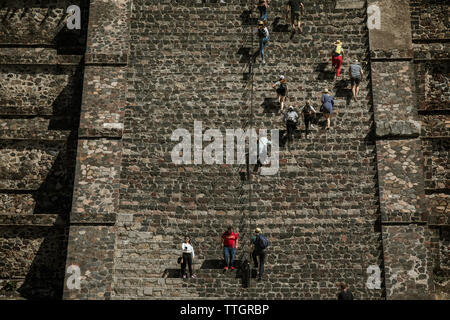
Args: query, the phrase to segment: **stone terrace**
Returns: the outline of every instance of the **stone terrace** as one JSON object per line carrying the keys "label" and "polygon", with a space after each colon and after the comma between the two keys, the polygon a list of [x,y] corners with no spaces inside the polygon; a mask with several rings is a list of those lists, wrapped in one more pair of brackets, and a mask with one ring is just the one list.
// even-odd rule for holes
{"label": "stone terrace", "polygon": [[[125,113],[124,149],[122,165],[121,202],[116,243],[114,278],[114,298],[270,298],[311,298],[334,299],[337,293],[336,282],[348,281],[359,298],[381,299],[383,290],[366,290],[366,267],[381,264],[381,234],[375,223],[379,217],[374,143],[371,138],[372,120],[368,82],[363,82],[360,103],[348,102],[349,87],[343,79],[333,83],[329,62],[329,53],[335,40],[342,39],[349,60],[343,65],[343,77],[347,77],[348,61],[357,57],[363,61],[368,53],[364,8],[348,10],[334,8],[333,1],[305,2],[307,13],[304,19],[304,33],[291,39],[280,8],[285,1],[271,1],[268,24],[271,34],[267,52],[267,64],[263,66],[252,57],[258,46],[256,38],[251,35],[258,13],[249,11],[248,1],[232,1],[228,4],[189,2],[158,3],[151,1],[134,1],[131,21],[131,44],[129,88],[136,95]],[[241,179],[241,167],[225,165],[173,165],[169,155],[175,143],[170,141],[171,132],[178,128],[187,128],[192,134],[194,120],[203,121],[203,128],[250,128],[284,129],[280,114],[276,113],[271,85],[281,73],[285,75],[291,90],[291,103],[298,107],[309,97],[317,107],[322,89],[326,87],[335,92],[337,105],[330,132],[315,127],[311,140],[297,139],[291,147],[283,146],[280,151],[280,169],[278,175],[265,177],[252,174],[250,180]],[[264,281],[244,290],[235,274],[223,275],[214,262],[220,258],[219,237],[229,222],[234,225],[242,238],[242,248],[236,258],[244,259],[249,236],[256,225],[261,226],[271,242]],[[176,259],[184,234],[190,234],[195,240],[197,279],[184,280],[171,278],[176,272]],[[300,127],[296,138],[303,137]]]}

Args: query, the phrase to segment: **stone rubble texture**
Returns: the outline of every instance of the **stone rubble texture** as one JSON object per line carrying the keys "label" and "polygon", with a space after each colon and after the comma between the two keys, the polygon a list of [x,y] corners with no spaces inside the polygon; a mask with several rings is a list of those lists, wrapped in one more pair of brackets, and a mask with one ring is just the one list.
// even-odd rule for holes
{"label": "stone rubble texture", "polygon": [[[431,299],[435,293],[434,270],[449,271],[448,59],[448,20],[444,19],[450,5],[440,0],[319,1],[305,0],[306,15],[303,19],[303,33],[290,39],[289,27],[284,18],[284,0],[271,0],[268,15],[270,38],[266,51],[266,65],[260,65],[257,39],[252,34],[258,16],[247,0],[214,1],[98,0],[70,2],[82,6],[83,30],[70,32],[61,26],[68,1],[8,1],[0,9],[0,16],[8,16],[7,23],[0,23],[0,40],[7,48],[0,53],[0,284],[0,298],[115,299],[336,299],[338,282],[346,281],[357,299]],[[322,89],[330,89],[336,101],[331,130],[313,129],[309,140],[305,140],[301,123],[293,145],[279,147],[279,173],[270,177],[247,172],[245,165],[173,165],[170,154],[176,143],[169,138],[174,130],[182,127],[193,133],[194,121],[202,121],[203,129],[267,128],[284,130],[271,85],[281,73],[286,76],[291,94],[287,104],[299,108],[308,98],[318,110]],[[250,236],[257,225],[262,228],[270,242],[264,280],[244,290],[238,274],[223,274],[220,269],[219,235],[232,223],[242,238],[237,260],[245,259]],[[179,248],[185,233],[193,237],[196,254],[194,265],[197,279],[178,279]],[[348,65],[356,58],[362,61],[367,80],[362,83],[359,102],[349,101]],[[334,40],[342,40],[346,51],[341,80],[333,81],[329,54]],[[368,30],[366,7],[377,3],[385,20],[381,30]],[[368,289],[368,266],[378,266],[382,272],[382,288]],[[69,266],[78,266],[81,272],[81,290],[67,287]],[[32,18],[37,22],[27,29],[23,26]]]}

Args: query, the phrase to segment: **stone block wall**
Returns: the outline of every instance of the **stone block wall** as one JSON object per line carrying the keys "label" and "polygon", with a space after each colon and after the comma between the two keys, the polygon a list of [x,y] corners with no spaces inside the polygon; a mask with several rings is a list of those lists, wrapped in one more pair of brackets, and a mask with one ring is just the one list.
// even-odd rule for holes
{"label": "stone block wall", "polygon": [[[76,178],[74,184],[74,194],[71,214],[66,267],[69,271],[73,269],[75,273],[66,273],[63,299],[111,299],[113,286],[113,266],[115,243],[115,223],[119,208],[119,194],[122,151],[123,111],[127,103],[127,69],[129,38],[129,12],[131,8],[131,0],[116,1],[92,0],[90,4],[90,11],[85,62],[85,68],[76,165]],[[70,287],[72,276],[77,276],[78,272],[80,276],[80,286]]]}
{"label": "stone block wall", "polygon": [[411,23],[412,35],[414,39],[426,40],[445,39],[450,39],[450,22],[449,18],[450,12],[450,7],[447,0],[410,0]]}
{"label": "stone block wall", "polygon": [[[0,10],[2,18],[0,25],[0,215],[0,255],[2,261],[0,279],[0,296],[8,298],[51,299],[60,299],[63,291],[64,267],[66,258],[68,237],[67,221],[71,208],[75,171],[75,162],[83,75],[82,56],[78,54],[83,51],[85,45],[87,16],[89,9],[89,1],[3,1]],[[80,5],[82,12],[82,31],[66,29],[67,7],[72,4]]]}

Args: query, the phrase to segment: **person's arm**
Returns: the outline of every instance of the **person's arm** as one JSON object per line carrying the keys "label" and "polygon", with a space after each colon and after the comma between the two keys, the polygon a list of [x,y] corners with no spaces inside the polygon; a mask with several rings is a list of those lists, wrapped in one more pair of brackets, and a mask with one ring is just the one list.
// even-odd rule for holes
{"label": "person's arm", "polygon": [[285,9],[285,17],[287,21],[289,17],[289,13],[290,9],[289,4],[286,4]]}
{"label": "person's arm", "polygon": [[275,88],[277,84],[276,83],[272,85],[272,88]]}
{"label": "person's arm", "polygon": [[194,249],[191,244],[192,250],[192,258],[196,257],[195,256]]}
{"label": "person's arm", "polygon": [[236,238],[235,243],[235,249],[238,249],[238,238]]}
{"label": "person's arm", "polygon": [[363,80],[364,74],[363,69],[362,71],[362,67],[360,70],[361,80]]}
{"label": "person's arm", "polygon": [[289,94],[288,86],[286,83],[286,98],[288,98],[288,92]]}
{"label": "person's arm", "polygon": [[221,239],[221,246],[223,249],[224,243],[224,237],[222,234]]}
{"label": "person's arm", "polygon": [[301,8],[301,13],[303,17],[305,13],[304,7],[304,4],[302,3],[300,4]]}
{"label": "person's arm", "polygon": [[344,50],[342,47],[341,52],[342,59],[344,59]]}

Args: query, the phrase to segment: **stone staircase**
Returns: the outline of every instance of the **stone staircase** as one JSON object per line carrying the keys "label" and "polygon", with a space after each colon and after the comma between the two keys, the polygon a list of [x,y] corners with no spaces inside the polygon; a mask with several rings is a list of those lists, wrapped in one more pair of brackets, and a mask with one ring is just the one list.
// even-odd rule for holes
{"label": "stone staircase", "polygon": [[[137,0],[133,4],[131,19],[132,36],[129,69],[129,89],[134,94],[125,113],[124,146],[121,179],[121,209],[117,219],[113,299],[221,299],[334,299],[338,291],[336,284],[342,281],[348,282],[357,299],[383,299],[383,289],[371,290],[366,288],[367,267],[381,264],[381,235],[376,223],[379,218],[375,145],[371,135],[373,122],[368,81],[362,83],[359,103],[349,102],[350,86],[343,80],[332,81],[329,53],[335,40],[340,39],[346,51],[342,79],[348,78],[348,63],[355,58],[362,60],[367,56],[367,38],[364,9],[336,9],[334,1],[305,1],[306,15],[303,20],[303,33],[291,38],[284,18],[284,1],[271,1],[268,13],[270,36],[265,66],[261,65],[259,56],[253,64],[252,54],[258,49],[257,39],[250,34],[257,17],[256,9],[250,12],[249,1],[230,1],[226,4],[206,1],[161,2]],[[300,125],[294,144],[280,147],[280,166],[277,176],[258,176],[251,167],[249,180],[244,166],[218,165],[172,165],[170,154],[175,143],[169,140],[174,129],[185,128],[193,135],[194,120],[203,121],[203,128],[226,129],[251,128],[284,129],[271,86],[281,73],[287,77],[291,99],[287,104],[298,108],[309,98],[317,108],[322,90],[326,87],[337,97],[331,131],[326,131],[316,126],[309,140],[304,140]],[[228,224],[234,224],[242,240],[236,259],[245,260],[252,230],[257,226],[262,228],[270,243],[263,282],[253,281],[250,288],[243,289],[238,271],[223,273],[220,267],[202,268],[209,261],[221,259],[220,236]],[[178,279],[176,259],[185,233],[193,237],[196,256],[194,267],[197,277],[193,279]]]}

